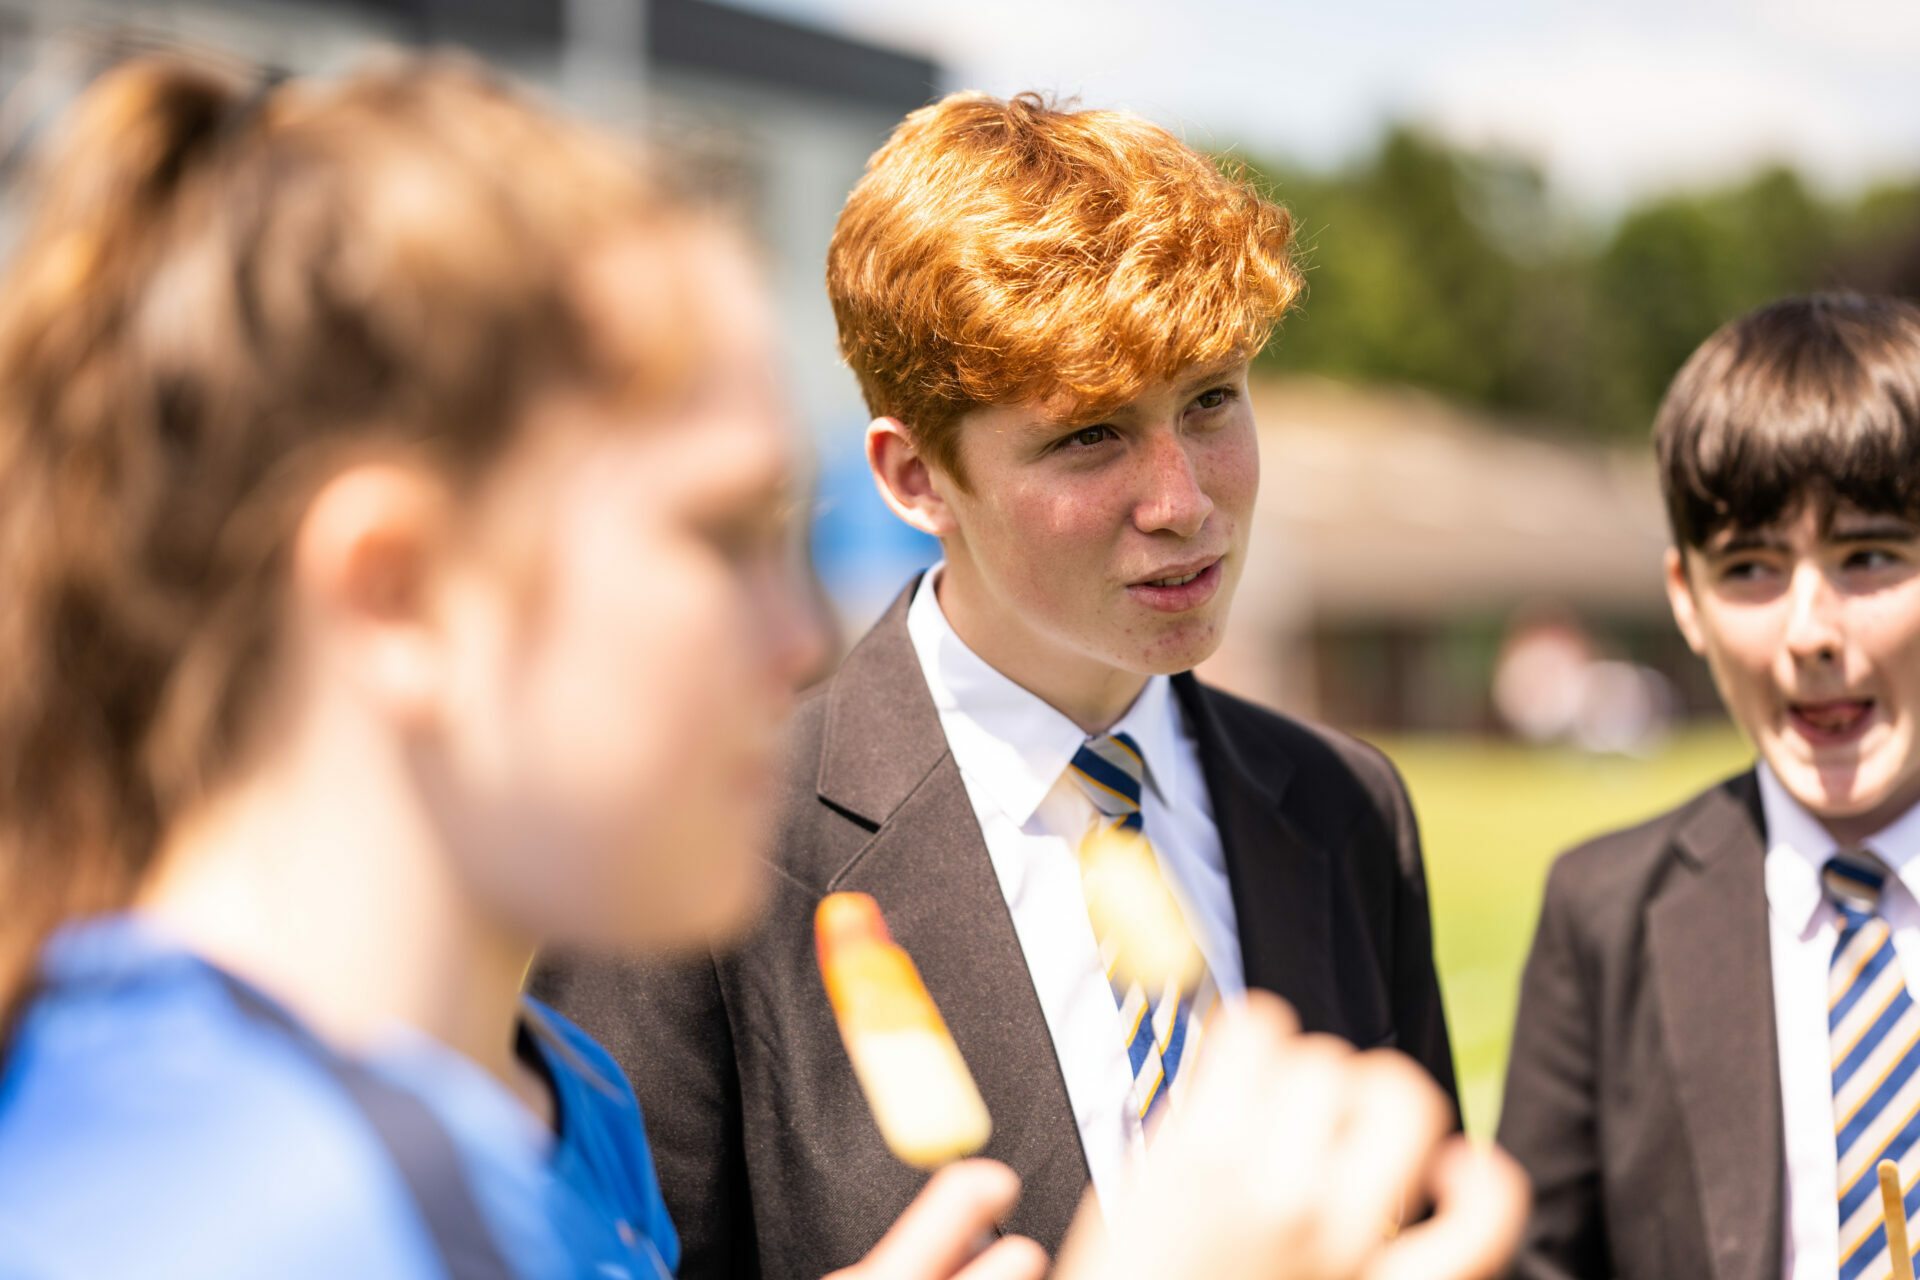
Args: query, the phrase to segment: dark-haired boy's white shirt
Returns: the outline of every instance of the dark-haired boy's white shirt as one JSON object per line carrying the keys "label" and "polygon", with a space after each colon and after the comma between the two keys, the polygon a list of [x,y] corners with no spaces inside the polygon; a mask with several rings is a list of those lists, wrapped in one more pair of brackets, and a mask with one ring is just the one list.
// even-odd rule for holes
{"label": "dark-haired boy's white shirt", "polygon": [[[1085,735],[1069,718],[986,663],[955,634],[936,597],[938,566],[923,578],[908,612],[907,629],[980,828],[1049,1028],[1095,1189],[1103,1198],[1112,1197],[1144,1140],[1130,1101],[1132,1078],[1125,1047],[1126,1037],[1085,908],[1076,851],[1094,816],[1093,806],[1065,774]],[[1141,816],[1157,857],[1223,996],[1239,996],[1245,989],[1236,918],[1223,850],[1193,734],[1167,676],[1154,676],[1112,732],[1132,735],[1147,765]]]}
{"label": "dark-haired boy's white shirt", "polygon": [[[1768,843],[1765,870],[1784,1134],[1783,1276],[1788,1280],[1829,1280],[1838,1273],[1839,1242],[1837,1153],[1828,1024],[1830,964],[1840,925],[1840,914],[1824,896],[1820,872],[1839,844],[1762,762],[1757,771]],[[1920,806],[1916,806],[1862,844],[1893,871],[1879,900],[1908,989],[1920,1000]],[[1901,1161],[1905,1183],[1911,1186],[1920,1154],[1920,1143]]]}

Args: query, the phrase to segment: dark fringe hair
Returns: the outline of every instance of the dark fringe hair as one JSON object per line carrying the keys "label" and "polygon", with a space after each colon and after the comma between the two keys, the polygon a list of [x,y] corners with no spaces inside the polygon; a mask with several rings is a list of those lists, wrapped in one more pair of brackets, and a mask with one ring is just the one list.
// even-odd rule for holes
{"label": "dark fringe hair", "polygon": [[1813,504],[1824,521],[1842,504],[1867,512],[1920,519],[1920,307],[1903,299],[1831,293],[1779,300],[1728,323],[1706,340],[1677,375],[1658,412],[1653,434],[1670,525],[1676,546],[1698,548],[1723,530],[1760,528]]}

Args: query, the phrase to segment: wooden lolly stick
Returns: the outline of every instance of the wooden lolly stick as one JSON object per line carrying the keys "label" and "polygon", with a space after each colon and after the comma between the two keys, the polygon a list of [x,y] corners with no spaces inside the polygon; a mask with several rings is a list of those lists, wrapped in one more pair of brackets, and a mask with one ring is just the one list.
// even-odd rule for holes
{"label": "wooden lolly stick", "polygon": [[1904,1198],[1898,1165],[1892,1159],[1879,1161],[1877,1170],[1882,1200],[1886,1239],[1892,1263],[1892,1280],[1915,1280],[1907,1233],[1907,1221],[1904,1206]]}

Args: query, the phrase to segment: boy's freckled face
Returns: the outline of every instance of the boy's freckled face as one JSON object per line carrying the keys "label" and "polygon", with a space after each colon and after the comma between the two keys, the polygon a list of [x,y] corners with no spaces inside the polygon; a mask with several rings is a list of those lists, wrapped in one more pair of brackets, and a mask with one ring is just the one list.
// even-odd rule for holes
{"label": "boy's freckled face", "polygon": [[966,491],[944,477],[940,487],[959,527],[958,552],[978,599],[972,602],[1003,644],[1021,644],[1033,655],[1145,674],[1186,671],[1217,648],[1243,561],[1258,479],[1257,441],[1246,389],[1247,366],[1243,363],[1227,368],[1191,370],[1148,391],[1097,424],[1063,425],[1031,406],[998,406],[970,413],[960,426]]}
{"label": "boy's freckled face", "polygon": [[1841,507],[1823,527],[1822,513],[1810,505],[1764,530],[1727,530],[1669,565],[1669,591],[1680,626],[1695,650],[1708,661],[1727,707],[1789,792],[1844,840],[1868,837],[1920,799],[1920,531],[1911,521]]}

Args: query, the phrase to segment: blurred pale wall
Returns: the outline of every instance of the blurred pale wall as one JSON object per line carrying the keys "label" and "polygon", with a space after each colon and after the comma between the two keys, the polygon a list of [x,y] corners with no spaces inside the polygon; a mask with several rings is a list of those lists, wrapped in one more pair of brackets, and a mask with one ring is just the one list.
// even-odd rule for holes
{"label": "blurred pale wall", "polygon": [[[1473,671],[1452,675],[1429,652],[1466,626],[1494,638],[1508,619],[1525,610],[1560,609],[1606,632],[1654,638],[1659,662],[1683,682],[1698,678],[1676,644],[1657,643],[1672,632],[1660,579],[1667,534],[1650,452],[1645,447],[1574,442],[1473,413],[1422,393],[1397,389],[1360,389],[1312,378],[1255,378],[1253,402],[1260,428],[1262,480],[1248,558],[1225,643],[1202,672],[1227,688],[1298,714],[1380,729],[1481,728],[1459,711],[1451,723],[1407,723],[1406,712],[1377,711],[1370,717],[1338,698],[1340,683],[1325,666],[1342,657],[1342,643],[1386,642],[1388,668],[1416,662],[1417,670],[1381,671],[1379,678],[1418,687],[1429,704],[1447,701],[1446,683],[1481,678]],[[1453,701],[1471,710],[1485,704],[1485,687],[1453,690]]]}

